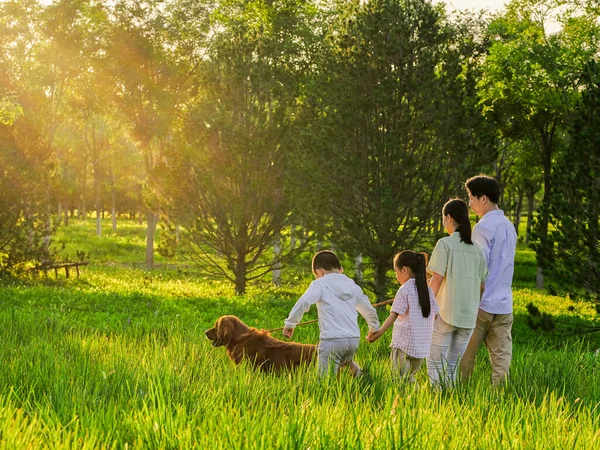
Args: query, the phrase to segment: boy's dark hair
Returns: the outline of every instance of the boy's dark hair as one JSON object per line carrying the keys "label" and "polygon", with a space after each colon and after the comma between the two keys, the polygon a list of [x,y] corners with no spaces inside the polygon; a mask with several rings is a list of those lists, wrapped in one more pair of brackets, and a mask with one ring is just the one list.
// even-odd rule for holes
{"label": "boy's dark hair", "polygon": [[471,245],[473,244],[471,236],[472,232],[468,210],[468,206],[462,199],[450,199],[444,206],[442,212],[444,216],[449,215],[453,218],[457,225],[456,231],[460,232],[461,241]]}
{"label": "boy's dark hair", "polygon": [[411,250],[405,250],[395,255],[394,260],[394,267],[400,269],[403,267],[409,267],[414,275],[422,314],[425,318],[429,317],[431,310],[431,306],[428,286],[426,276],[426,269],[428,257],[427,253],[418,253]]}
{"label": "boy's dark hair", "polygon": [[341,269],[341,264],[339,259],[336,254],[331,251],[327,250],[323,250],[318,252],[313,256],[312,263],[312,270],[314,271],[317,269],[323,269],[329,271],[335,269]]}
{"label": "boy's dark hair", "polygon": [[489,200],[496,204],[498,203],[500,195],[500,187],[498,182],[495,178],[481,174],[470,178],[465,183],[466,189],[474,196],[478,198],[484,195],[487,196]]}

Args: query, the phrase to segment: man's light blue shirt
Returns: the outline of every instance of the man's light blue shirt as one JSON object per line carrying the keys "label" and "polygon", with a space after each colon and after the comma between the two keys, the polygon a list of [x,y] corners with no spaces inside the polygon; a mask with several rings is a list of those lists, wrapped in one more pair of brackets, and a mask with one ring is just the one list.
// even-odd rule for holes
{"label": "man's light blue shirt", "polygon": [[512,291],[511,287],[513,278],[517,236],[513,225],[505,216],[503,210],[493,210],[486,213],[473,228],[472,240],[481,246],[488,266],[489,275],[485,282],[485,290],[479,306],[482,310],[491,314],[508,314],[512,312]]}

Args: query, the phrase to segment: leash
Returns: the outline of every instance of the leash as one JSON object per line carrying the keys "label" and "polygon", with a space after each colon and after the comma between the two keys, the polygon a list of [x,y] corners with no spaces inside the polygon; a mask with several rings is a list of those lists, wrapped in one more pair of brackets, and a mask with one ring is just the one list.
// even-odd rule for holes
{"label": "leash", "polygon": [[[394,299],[384,301],[372,305],[376,307],[387,305],[393,303]],[[318,322],[318,319],[315,319],[297,324],[296,326],[301,326]],[[278,328],[270,329],[265,331],[269,333],[282,330],[286,327],[280,327]]]}
{"label": "leash", "polygon": [[374,304],[372,305],[375,307],[377,307],[387,305],[393,303],[395,299],[391,299],[389,300],[388,300]]}
{"label": "leash", "polygon": [[[300,326],[310,324],[317,322],[318,322],[318,319],[314,319],[316,320],[312,320],[300,323],[295,326]],[[283,330],[285,327],[280,327],[275,329],[265,330],[270,333],[272,333],[271,332]]]}

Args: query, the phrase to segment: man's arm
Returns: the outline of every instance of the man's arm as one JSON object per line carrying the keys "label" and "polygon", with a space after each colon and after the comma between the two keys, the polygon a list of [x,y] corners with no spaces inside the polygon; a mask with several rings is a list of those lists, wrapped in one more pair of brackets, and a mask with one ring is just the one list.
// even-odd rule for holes
{"label": "man's arm", "polygon": [[488,232],[487,229],[480,225],[475,225],[472,232],[472,240],[476,243],[482,248],[484,255],[486,263],[489,264],[490,255],[491,251],[491,236],[488,236]]}

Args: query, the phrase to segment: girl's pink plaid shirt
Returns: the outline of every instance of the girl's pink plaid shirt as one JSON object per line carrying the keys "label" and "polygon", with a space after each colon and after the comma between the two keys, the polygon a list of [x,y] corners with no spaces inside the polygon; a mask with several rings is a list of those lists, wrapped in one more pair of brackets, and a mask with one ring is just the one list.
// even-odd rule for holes
{"label": "girl's pink plaid shirt", "polygon": [[400,349],[408,355],[414,358],[423,359],[429,356],[432,339],[433,327],[435,316],[440,311],[433,293],[429,288],[429,294],[431,307],[431,311],[428,317],[423,317],[420,305],[415,279],[411,278],[399,289],[395,297],[391,310],[399,315],[394,324],[391,345],[391,347]]}

